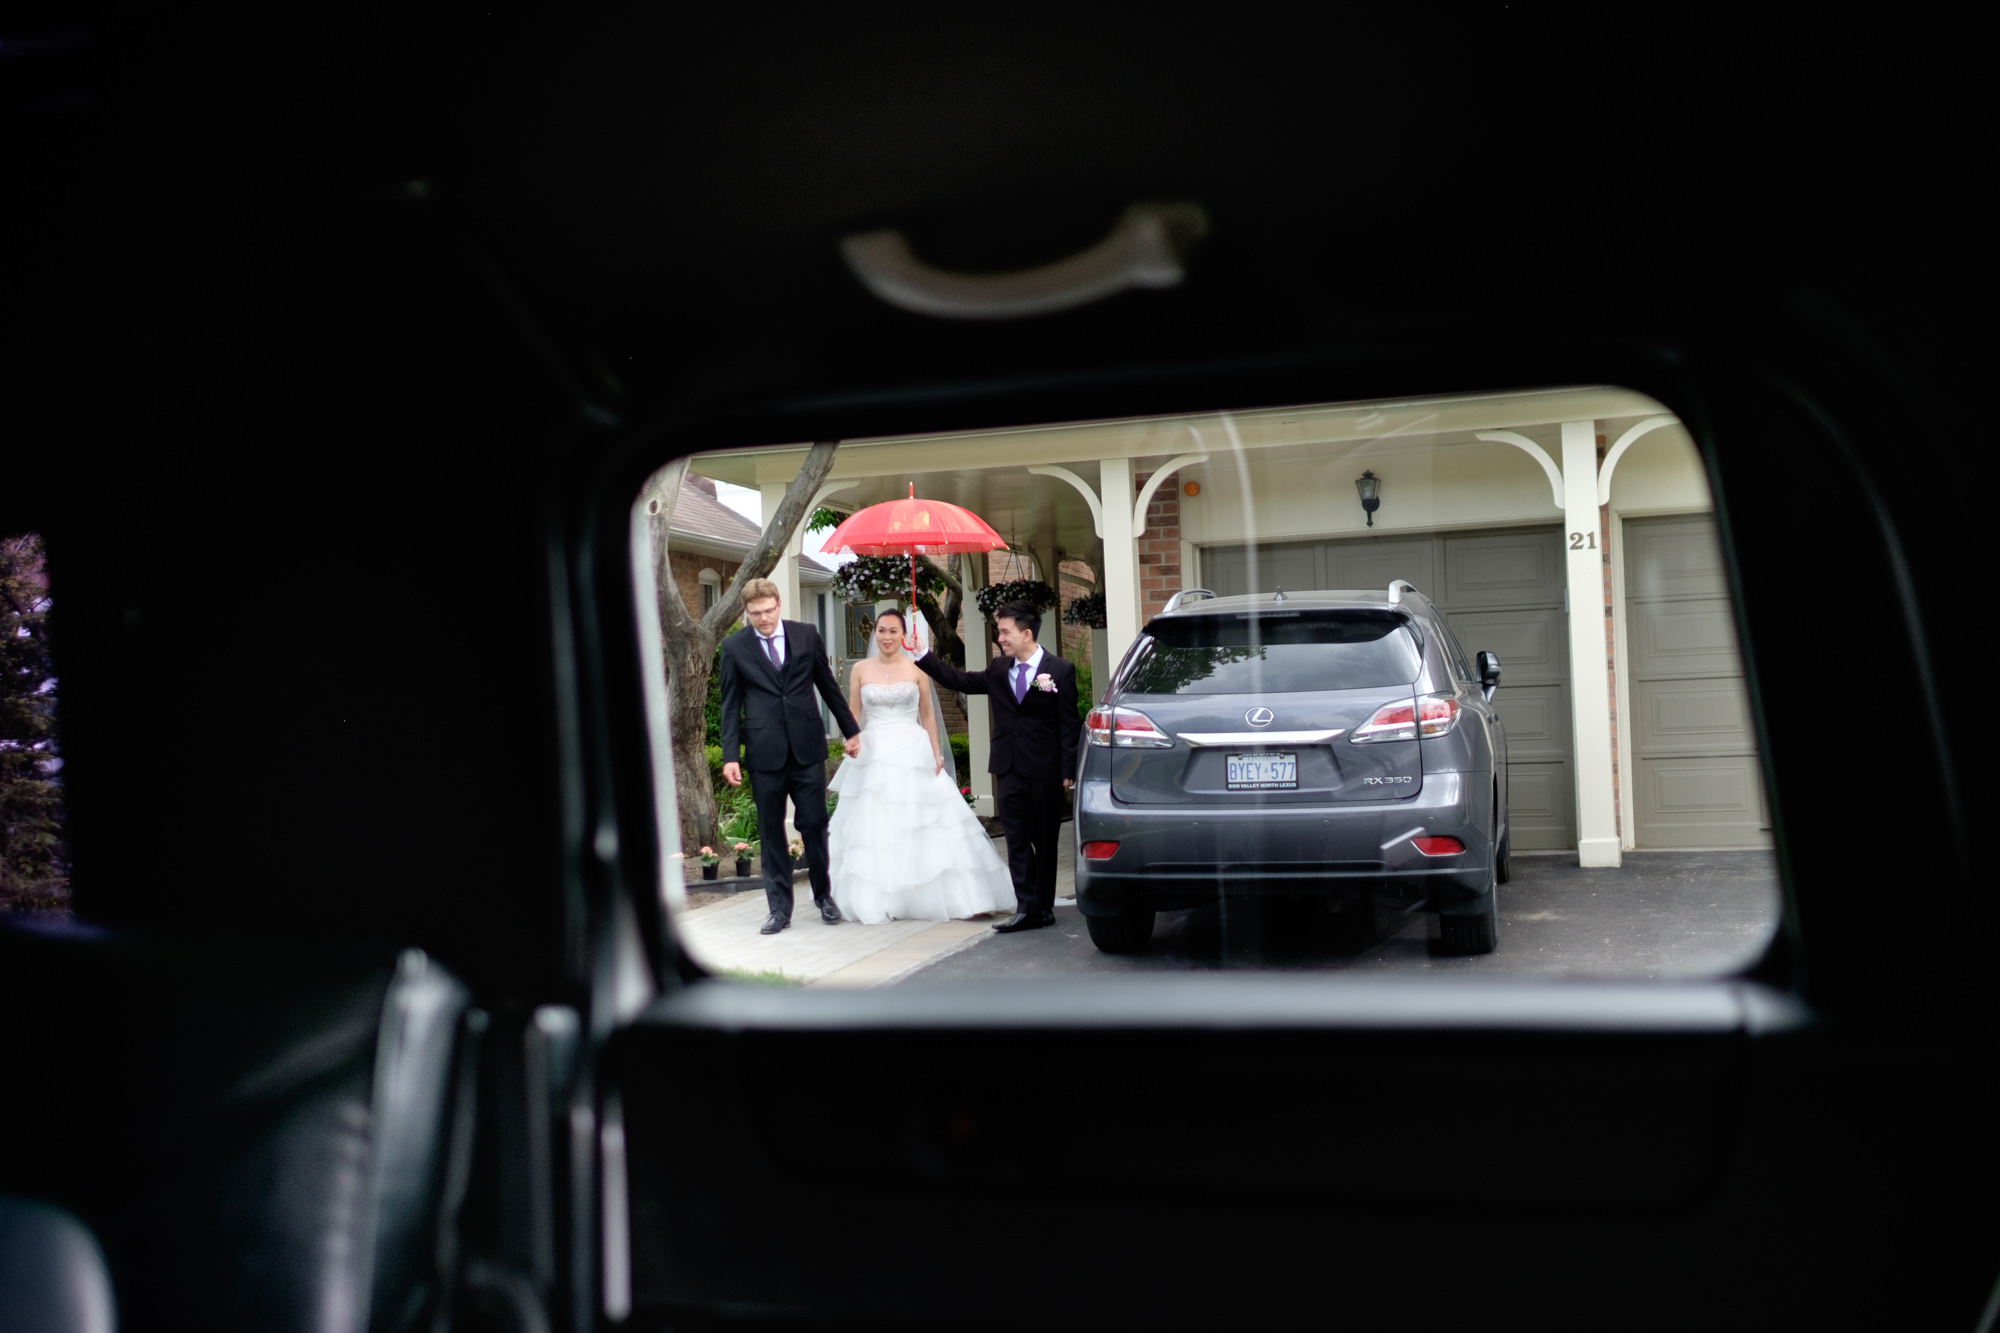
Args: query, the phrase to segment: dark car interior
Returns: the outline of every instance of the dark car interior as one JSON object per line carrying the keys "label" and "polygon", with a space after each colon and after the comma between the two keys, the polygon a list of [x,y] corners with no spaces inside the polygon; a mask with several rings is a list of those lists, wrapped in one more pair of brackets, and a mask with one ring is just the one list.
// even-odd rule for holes
{"label": "dark car interior", "polygon": [[[0,17],[7,281],[0,302],[0,534],[40,532],[49,551],[74,919],[0,921],[0,1329],[275,1330],[1715,1327],[1995,1328],[2000,1316],[1993,874],[1980,868],[1994,780],[1973,722],[1989,658],[1959,591],[1980,562],[1991,447],[1954,409],[1985,378],[1987,260],[1972,208],[1977,80],[1958,75],[1966,34],[1816,14],[1620,29],[1494,4],[1435,21],[1265,12],[499,12],[231,16],[144,4],[28,7]],[[728,984],[688,955],[666,910],[631,543],[632,496],[655,468],[696,450],[1573,383],[1649,393],[1688,424],[1716,499],[1784,885],[1782,928],[1753,966],[1706,982],[1412,983],[1275,975],[1228,987],[1179,976],[834,993]],[[854,237],[960,275],[1032,273],[1094,244],[1148,204],[1186,276],[1049,304],[971,282],[958,307],[862,280]]]}

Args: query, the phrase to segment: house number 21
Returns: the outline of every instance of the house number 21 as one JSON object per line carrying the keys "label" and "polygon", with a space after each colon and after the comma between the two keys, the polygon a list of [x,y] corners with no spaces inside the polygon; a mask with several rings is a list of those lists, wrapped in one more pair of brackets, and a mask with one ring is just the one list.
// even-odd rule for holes
{"label": "house number 21", "polygon": [[1569,550],[1597,549],[1596,533],[1572,532],[1569,535]]}

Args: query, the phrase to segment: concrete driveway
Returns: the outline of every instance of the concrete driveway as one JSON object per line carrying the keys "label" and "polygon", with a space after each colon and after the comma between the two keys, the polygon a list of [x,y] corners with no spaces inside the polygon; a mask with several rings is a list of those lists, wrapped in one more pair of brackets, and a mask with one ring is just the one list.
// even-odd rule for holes
{"label": "concrete driveway", "polygon": [[1074,906],[1058,906],[1056,928],[986,939],[898,979],[903,984],[929,986],[958,980],[1113,974],[1119,972],[1234,969],[1359,971],[1374,974],[1439,973],[1489,979],[1508,976],[1673,979],[1712,977],[1739,970],[1761,954],[1780,920],[1777,867],[1771,852],[1628,852],[1620,869],[1580,869],[1573,854],[1516,856],[1513,881],[1501,887],[1499,948],[1490,956],[1454,957],[1433,954],[1434,917],[1379,909],[1367,944],[1340,940],[1325,913],[1266,907],[1253,902],[1159,914],[1151,950],[1139,956],[1102,955],[1091,945]]}
{"label": "concrete driveway", "polygon": [[1057,927],[1003,937],[990,931],[991,920],[822,926],[812,912],[809,891],[800,884],[794,928],[772,938],[756,934],[766,912],[761,892],[680,915],[675,927],[694,956],[715,970],[821,986],[930,985],[965,979],[1026,978],[1147,971],[1246,969],[1365,971],[1372,974],[1433,973],[1480,977],[1555,976],[1662,980],[1713,977],[1739,970],[1760,955],[1779,922],[1777,867],[1770,852],[1633,852],[1619,869],[1580,869],[1573,854],[1516,856],[1514,880],[1500,889],[1500,942],[1495,954],[1469,958],[1433,955],[1434,917],[1378,910],[1367,942],[1339,938],[1331,919],[1317,912],[1273,910],[1248,902],[1159,915],[1151,950],[1128,958],[1101,954],[1091,945],[1072,899],[1071,850],[1066,840],[1059,874]]}

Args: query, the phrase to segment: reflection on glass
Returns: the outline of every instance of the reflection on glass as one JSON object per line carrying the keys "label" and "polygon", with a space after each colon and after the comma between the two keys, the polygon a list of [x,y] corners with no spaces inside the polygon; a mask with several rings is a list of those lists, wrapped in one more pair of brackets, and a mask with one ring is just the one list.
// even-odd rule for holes
{"label": "reflection on glass", "polygon": [[[772,984],[913,985],[968,979],[1242,967],[1422,974],[1695,977],[1740,970],[1768,945],[1779,910],[1769,819],[1706,474],[1689,436],[1661,403],[1618,388],[1576,388],[1041,426],[707,453],[651,482],[634,515],[661,653],[661,715],[670,720],[679,809],[670,812],[669,899],[683,944],[711,970]],[[872,653],[879,611],[918,599],[937,660],[936,783],[977,817],[1028,905],[1050,918],[998,933],[1014,916],[826,924],[809,872],[797,877],[795,922],[765,936],[781,865],[810,866],[820,819],[758,811],[746,754],[721,754],[721,641],[747,632],[740,586],[753,573],[774,581],[783,621],[811,628],[841,697]],[[994,551],[822,551],[833,526],[871,505],[944,500],[979,517],[1006,545]],[[829,782],[850,759],[839,713],[821,698],[787,762],[821,764]],[[935,875],[947,841],[912,817],[891,875]],[[1024,719],[1033,717],[1057,756],[1023,755]],[[829,898],[852,869],[829,857]],[[1023,801],[1023,781],[1057,794]],[[739,736],[770,720],[739,715]]]}
{"label": "reflection on glass", "polygon": [[1128,694],[1228,694],[1260,691],[1279,693],[1411,684],[1416,678],[1420,662],[1415,642],[1401,617],[1378,612],[1354,611],[1319,613],[1270,611],[1157,622],[1148,632],[1120,681]]}

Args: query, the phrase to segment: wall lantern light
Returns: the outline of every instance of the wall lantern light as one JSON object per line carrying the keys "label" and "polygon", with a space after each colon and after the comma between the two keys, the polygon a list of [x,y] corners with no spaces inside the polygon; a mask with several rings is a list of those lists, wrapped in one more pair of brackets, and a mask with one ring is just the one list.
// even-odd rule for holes
{"label": "wall lantern light", "polygon": [[1381,480],[1370,470],[1365,470],[1361,477],[1356,479],[1354,483],[1358,491],[1362,507],[1367,517],[1367,526],[1372,527],[1374,513],[1379,509]]}

